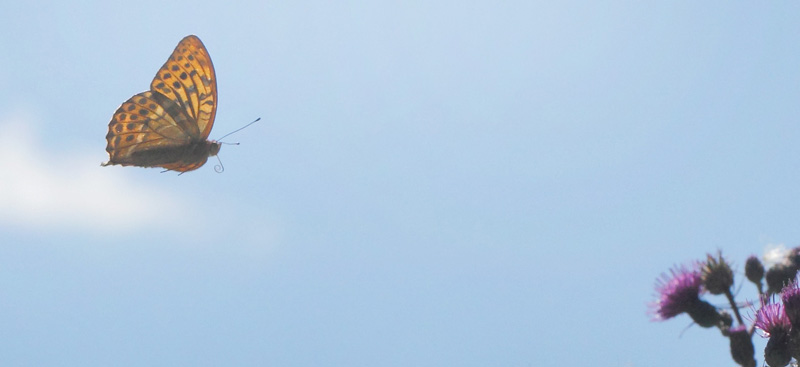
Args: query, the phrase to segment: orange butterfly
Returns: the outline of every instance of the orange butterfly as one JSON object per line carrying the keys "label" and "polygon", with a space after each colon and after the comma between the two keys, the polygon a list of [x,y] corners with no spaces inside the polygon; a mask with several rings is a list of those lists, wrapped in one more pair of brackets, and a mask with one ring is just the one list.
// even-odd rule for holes
{"label": "orange butterfly", "polygon": [[114,114],[109,124],[106,150],[111,158],[102,166],[113,165],[148,167],[162,167],[168,170],[183,172],[194,170],[205,164],[209,156],[215,156],[220,151],[220,143],[207,140],[213,125],[216,111],[217,92],[214,68],[208,52],[198,37],[191,35],[181,40],[169,58],[160,69],[151,83],[150,90],[133,96],[121,105]]}

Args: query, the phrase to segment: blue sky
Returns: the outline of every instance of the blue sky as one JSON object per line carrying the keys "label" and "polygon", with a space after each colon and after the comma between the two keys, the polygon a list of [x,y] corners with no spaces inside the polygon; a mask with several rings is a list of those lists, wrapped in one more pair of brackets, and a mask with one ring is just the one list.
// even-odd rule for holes
{"label": "blue sky", "polygon": [[[800,123],[799,5],[793,3],[643,2],[315,1],[231,3],[144,0],[134,3],[6,2],[0,10],[0,204],[0,365],[151,366],[536,366],[541,365],[654,366],[731,364],[726,342],[717,331],[690,327],[688,317],[652,324],[645,313],[657,275],[671,266],[722,249],[740,271],[747,255],[762,253],[768,245],[800,243]],[[262,116],[262,121],[230,138],[241,146],[223,146],[220,155],[227,171],[215,174],[212,163],[184,175],[130,167],[104,167],[106,126],[118,105],[144,89],[180,39],[196,33],[209,49],[218,77],[219,101],[213,139]],[[756,292],[745,283],[739,296],[751,299]]]}

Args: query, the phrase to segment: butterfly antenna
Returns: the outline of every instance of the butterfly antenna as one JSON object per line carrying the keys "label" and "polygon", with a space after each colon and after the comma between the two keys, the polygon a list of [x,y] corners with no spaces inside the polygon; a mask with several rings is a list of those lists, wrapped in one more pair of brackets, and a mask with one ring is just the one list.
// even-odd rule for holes
{"label": "butterfly antenna", "polygon": [[219,164],[214,166],[214,168],[215,172],[220,173],[224,172],[224,167],[218,154],[216,156],[218,160]]}
{"label": "butterfly antenna", "polygon": [[[260,121],[260,117],[250,123],[225,135],[218,139],[216,140],[219,142],[226,137],[231,135],[242,130],[259,121]],[[229,144],[238,145],[238,143],[226,143]]]}

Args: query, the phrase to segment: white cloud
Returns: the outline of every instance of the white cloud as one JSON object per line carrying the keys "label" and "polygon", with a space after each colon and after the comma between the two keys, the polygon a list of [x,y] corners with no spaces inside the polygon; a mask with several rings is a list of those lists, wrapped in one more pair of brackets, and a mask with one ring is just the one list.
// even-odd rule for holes
{"label": "white cloud", "polygon": [[[85,154],[78,151],[56,151],[45,146],[36,135],[32,118],[21,115],[0,118],[0,222],[0,227],[44,230],[55,229],[100,234],[145,228],[153,230],[183,227],[189,219],[176,223],[175,218],[183,218],[175,210],[182,206],[174,196],[151,186],[138,185],[121,171],[99,167],[98,154]],[[160,220],[166,217],[172,219],[167,222]]]}
{"label": "white cloud", "polygon": [[765,248],[763,259],[766,267],[769,268],[777,264],[782,264],[788,262],[791,249],[786,248],[786,246],[782,243],[778,244],[768,244]]}

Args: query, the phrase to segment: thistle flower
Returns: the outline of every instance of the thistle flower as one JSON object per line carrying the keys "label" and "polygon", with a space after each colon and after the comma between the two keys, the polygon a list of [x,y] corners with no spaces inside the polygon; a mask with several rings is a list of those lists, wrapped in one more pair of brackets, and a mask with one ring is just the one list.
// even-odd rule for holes
{"label": "thistle flower", "polygon": [[796,280],[782,289],[781,298],[783,305],[785,314],[789,320],[793,328],[800,329],[800,285]]}
{"label": "thistle flower", "polygon": [[650,304],[650,312],[654,317],[654,321],[662,321],[676,316],[686,311],[688,305],[697,301],[701,292],[702,279],[700,274],[695,267],[688,268],[685,266],[677,266],[670,270],[670,274],[662,273],[660,278],[656,282],[656,291],[660,299]]}
{"label": "thistle flower", "polygon": [[764,351],[764,358],[768,365],[774,367],[784,366],[788,364],[792,358],[789,346],[791,326],[791,324],[785,313],[783,305],[775,303],[771,300],[765,304],[756,312],[756,317],[754,326],[762,331],[762,335],[770,338]]}
{"label": "thistle flower", "polygon": [[697,324],[703,327],[710,327],[719,324],[720,316],[715,307],[699,298],[702,291],[702,276],[696,263],[693,267],[677,266],[670,270],[670,275],[663,272],[655,287],[658,294],[658,300],[650,304],[649,312],[653,317],[653,321],[662,321],[676,316],[684,312],[688,313]]}
{"label": "thistle flower", "polygon": [[785,313],[783,305],[778,303],[774,303],[772,299],[762,303],[762,307],[757,310],[755,318],[754,325],[756,328],[761,330],[764,337],[770,337],[777,333],[788,333],[791,327],[791,323]]}

